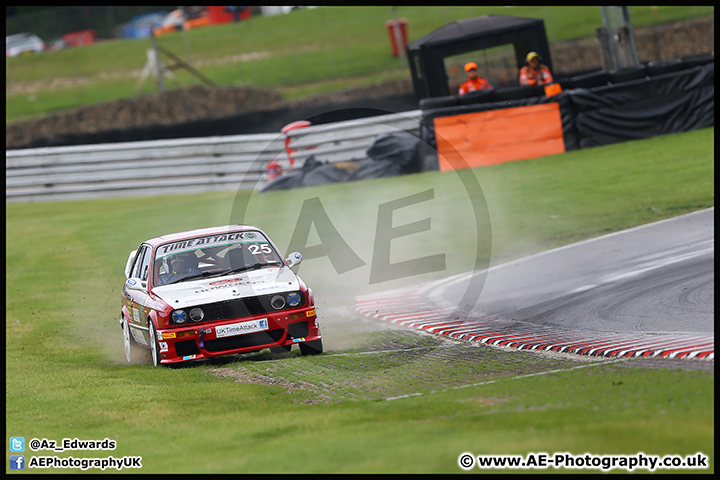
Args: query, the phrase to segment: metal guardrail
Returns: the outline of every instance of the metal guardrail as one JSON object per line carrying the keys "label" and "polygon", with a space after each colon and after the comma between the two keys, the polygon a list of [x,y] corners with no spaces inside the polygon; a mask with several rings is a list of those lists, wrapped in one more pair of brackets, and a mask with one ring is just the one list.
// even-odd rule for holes
{"label": "metal guardrail", "polygon": [[[253,189],[263,186],[266,178],[265,169],[270,161],[277,158],[285,170],[290,167],[285,150],[285,134],[263,134],[228,136],[45,148],[6,151],[6,202],[71,200],[125,196],[144,196],[226,190]],[[420,110],[314,126],[289,131],[290,146],[298,151],[293,154],[296,169],[309,155],[333,162],[365,157],[365,152],[377,135],[400,130],[418,133]]]}

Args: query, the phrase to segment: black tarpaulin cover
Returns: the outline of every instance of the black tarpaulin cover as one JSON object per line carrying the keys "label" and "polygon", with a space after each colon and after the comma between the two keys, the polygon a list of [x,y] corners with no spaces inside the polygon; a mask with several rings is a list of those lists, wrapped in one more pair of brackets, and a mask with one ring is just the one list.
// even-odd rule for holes
{"label": "black tarpaulin cover", "polygon": [[486,15],[484,16],[453,21],[408,44],[408,49],[416,49],[422,46],[428,47],[441,46],[451,43],[467,42],[480,37],[492,37],[519,29],[543,23],[542,19],[500,15]]}
{"label": "black tarpaulin cover", "polygon": [[420,151],[421,140],[416,136],[410,133],[401,131],[378,135],[366,152],[368,158],[360,159],[348,159],[356,164],[353,172],[330,163],[317,160],[314,155],[308,157],[301,168],[283,175],[267,183],[261,190],[262,192],[350,181],[380,178],[418,172],[422,170],[422,157]]}
{"label": "black tarpaulin cover", "polygon": [[714,125],[714,63],[703,66],[641,80],[590,89],[578,89],[570,92],[575,113],[576,130],[580,148],[584,148],[699,129]]}

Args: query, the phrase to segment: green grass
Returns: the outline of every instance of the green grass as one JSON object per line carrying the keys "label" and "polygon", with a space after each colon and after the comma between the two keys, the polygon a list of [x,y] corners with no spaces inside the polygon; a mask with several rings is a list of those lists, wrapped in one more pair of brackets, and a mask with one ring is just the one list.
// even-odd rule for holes
{"label": "green grass", "polygon": [[[336,347],[320,357],[254,357],[173,369],[123,364],[118,316],[126,255],[143,240],[164,233],[220,224],[238,219],[238,203],[249,202],[247,220],[266,229],[282,250],[288,246],[303,202],[318,197],[336,229],[366,265],[339,275],[326,257],[307,259],[300,268],[303,279],[314,288],[328,346],[358,339],[345,325],[363,324],[353,312],[352,298],[364,292],[466,271],[474,264],[477,240],[469,199],[458,173],[428,172],[411,176],[252,195],[246,191],[92,201],[6,204],[6,437],[45,438],[115,439],[119,445],[113,452],[70,452],[75,458],[142,455],[143,473],[460,472],[456,458],[466,450],[476,455],[570,452],[574,454],[705,454],[711,457],[708,472],[714,472],[714,374],[621,367],[614,364],[519,378],[523,374],[588,364],[541,358],[530,352],[477,351],[486,358],[477,362],[444,362],[442,358],[403,363],[388,355],[339,356],[332,353],[357,352],[360,346]],[[491,224],[492,263],[714,205],[714,128],[465,171],[481,184]],[[370,286],[369,277],[379,205],[427,190],[434,191],[434,199],[394,211],[392,228],[431,218],[430,230],[392,239],[392,263],[442,252],[447,256],[446,270]],[[282,384],[243,383],[212,373],[220,367],[314,386],[287,390]],[[380,399],[397,394],[422,394],[389,402]],[[324,240],[311,228],[307,247]],[[326,398],[319,394],[322,381],[333,386]],[[468,388],[453,388],[468,383],[483,383]]]}
{"label": "green grass", "polygon": [[[251,61],[196,67],[217,85],[244,85],[289,88],[288,98],[298,94],[295,87],[351,77],[371,77],[402,68],[409,77],[407,65],[392,56],[385,22],[393,17],[392,8],[386,6],[324,7],[271,17],[258,17],[239,24],[233,23],[160,36],[159,44],[182,58],[194,62],[262,51],[267,56]],[[26,82],[41,82],[38,92],[7,95],[6,121],[11,122],[67,108],[134,96],[137,79],[130,74],[143,68],[150,42],[147,38],[100,42],[90,46],[6,59],[6,83],[10,86]],[[414,40],[451,21],[488,14],[510,15],[543,18],[549,42],[595,36],[595,29],[603,24],[599,7],[547,7],[527,6],[507,8],[482,6],[446,7],[409,7],[397,7],[395,15],[407,19],[409,40]],[[661,7],[654,14],[651,7],[629,7],[633,26],[637,27],[713,15],[714,7]],[[51,90],[48,86],[52,79],[86,77],[91,80],[89,84]],[[202,83],[198,79],[176,70],[184,86]],[[155,88],[149,79],[139,93],[151,92]],[[307,89],[307,95],[319,92],[315,86]],[[109,73],[117,74],[119,78],[103,76]],[[168,82],[167,88],[176,88]]]}

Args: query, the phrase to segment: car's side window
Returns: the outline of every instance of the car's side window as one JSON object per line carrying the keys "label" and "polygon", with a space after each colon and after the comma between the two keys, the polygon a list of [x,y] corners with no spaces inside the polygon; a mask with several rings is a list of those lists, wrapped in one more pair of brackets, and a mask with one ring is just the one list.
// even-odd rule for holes
{"label": "car's side window", "polygon": [[142,246],[142,245],[138,248],[138,252],[133,265],[130,276],[135,278],[140,277],[141,265],[145,256],[146,251],[148,250],[148,246]]}
{"label": "car's side window", "polygon": [[151,248],[145,247],[141,263],[140,270],[140,277],[143,282],[148,280],[149,267],[151,258]]}

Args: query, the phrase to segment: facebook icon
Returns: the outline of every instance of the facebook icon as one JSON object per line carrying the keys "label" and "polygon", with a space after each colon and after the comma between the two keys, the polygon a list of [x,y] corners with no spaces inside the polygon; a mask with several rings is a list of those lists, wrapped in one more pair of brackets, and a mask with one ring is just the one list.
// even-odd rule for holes
{"label": "facebook icon", "polygon": [[10,458],[10,469],[13,470],[24,470],[24,465],[25,461],[24,459],[24,455],[11,455]]}

